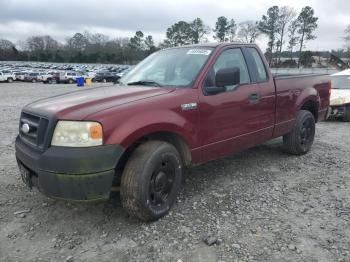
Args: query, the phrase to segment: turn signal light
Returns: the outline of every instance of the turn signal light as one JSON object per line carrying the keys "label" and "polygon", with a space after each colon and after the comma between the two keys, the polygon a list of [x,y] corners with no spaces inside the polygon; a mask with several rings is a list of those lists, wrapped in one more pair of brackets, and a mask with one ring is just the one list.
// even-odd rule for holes
{"label": "turn signal light", "polygon": [[102,126],[100,124],[96,123],[95,123],[90,126],[90,137],[93,139],[102,139],[103,134],[102,133]]}

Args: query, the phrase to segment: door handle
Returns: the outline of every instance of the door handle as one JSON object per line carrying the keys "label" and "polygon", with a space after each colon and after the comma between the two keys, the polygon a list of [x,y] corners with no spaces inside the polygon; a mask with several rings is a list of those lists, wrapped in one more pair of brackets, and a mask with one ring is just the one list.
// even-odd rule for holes
{"label": "door handle", "polygon": [[251,104],[255,104],[259,103],[260,98],[258,93],[253,93],[249,95],[249,100]]}

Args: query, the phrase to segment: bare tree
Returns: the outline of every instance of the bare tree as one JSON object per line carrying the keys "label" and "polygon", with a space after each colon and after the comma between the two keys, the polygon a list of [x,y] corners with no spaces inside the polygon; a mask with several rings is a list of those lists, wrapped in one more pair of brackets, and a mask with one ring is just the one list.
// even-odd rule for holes
{"label": "bare tree", "polygon": [[15,46],[12,42],[6,39],[0,39],[0,60],[11,60],[12,57],[15,57],[18,52],[18,51]]}
{"label": "bare tree", "polygon": [[247,43],[255,43],[256,39],[260,36],[261,32],[260,33],[258,22],[250,21],[246,21],[239,24],[238,37]]}
{"label": "bare tree", "polygon": [[83,34],[87,37],[89,44],[96,45],[104,46],[109,40],[109,37],[107,35],[99,33],[91,34],[86,35],[85,33]]}
{"label": "bare tree", "polygon": [[38,36],[34,36],[27,38],[26,43],[27,49],[31,52],[37,52],[44,51],[45,49],[45,42],[43,38],[44,37]]}
{"label": "bare tree", "polygon": [[10,41],[6,39],[0,39],[0,50],[8,50],[12,49],[15,45]]}
{"label": "bare tree", "polygon": [[348,49],[349,48],[350,50],[350,25],[348,25],[346,29],[344,31],[345,34],[344,39],[346,43]]}
{"label": "bare tree", "polygon": [[80,33],[75,33],[73,37],[67,39],[67,44],[68,48],[73,50],[82,51],[87,47],[89,41],[87,37]]}
{"label": "bare tree", "polygon": [[295,9],[288,6],[284,6],[280,8],[278,22],[278,29],[279,29],[277,33],[278,35],[278,39],[277,43],[279,56],[278,57],[278,64],[280,61],[280,59],[284,43],[285,43],[284,40],[286,32],[288,27],[287,28],[288,25],[296,16],[297,15]]}
{"label": "bare tree", "polygon": [[206,35],[210,33],[210,27],[204,24],[203,20],[200,18],[196,18],[192,22],[188,23],[190,24],[191,32],[191,36],[192,42],[193,44],[197,44],[204,41],[206,39],[205,36]]}
{"label": "bare tree", "polygon": [[298,44],[299,40],[299,36],[297,35],[297,31],[299,27],[298,22],[299,21],[296,20],[292,21],[288,28],[288,34],[289,40],[288,45],[288,49],[290,53],[290,60],[293,60],[293,51],[294,47]]}

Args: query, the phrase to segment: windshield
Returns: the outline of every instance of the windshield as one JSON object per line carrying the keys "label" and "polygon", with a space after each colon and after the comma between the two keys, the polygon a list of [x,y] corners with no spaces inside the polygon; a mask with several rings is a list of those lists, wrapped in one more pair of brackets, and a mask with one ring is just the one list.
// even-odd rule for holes
{"label": "windshield", "polygon": [[120,83],[124,85],[130,85],[134,84],[139,85],[162,86],[166,86],[187,87],[191,85],[196,78],[198,74],[212,52],[213,48],[206,47],[206,48],[189,48],[178,48],[163,50],[151,55],[141,62],[125,76],[121,78]]}
{"label": "windshield", "polygon": [[350,91],[350,75],[348,76],[332,76],[332,88],[335,89],[349,89]]}

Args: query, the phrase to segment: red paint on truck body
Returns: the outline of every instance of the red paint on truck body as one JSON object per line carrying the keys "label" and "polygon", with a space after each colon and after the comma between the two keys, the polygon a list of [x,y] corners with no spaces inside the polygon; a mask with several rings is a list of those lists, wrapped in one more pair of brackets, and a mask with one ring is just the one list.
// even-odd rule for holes
{"label": "red paint on truck body", "polygon": [[[290,76],[274,78],[268,69],[268,80],[262,83],[254,83],[245,85],[233,92],[227,92],[214,95],[204,95],[203,88],[206,75],[218,56],[226,49],[252,47],[257,49],[267,69],[268,65],[261,52],[255,45],[229,44],[220,44],[215,46],[213,53],[202,69],[191,88],[155,87],[126,87],[118,86],[106,88],[99,88],[51,98],[38,103],[38,107],[44,107],[56,114],[58,119],[73,120],[86,120],[97,121],[102,124],[104,133],[104,144],[119,144],[127,148],[139,139],[152,133],[169,132],[177,135],[185,141],[191,153],[193,164],[201,163],[260,144],[270,139],[286,134],[291,131],[298,111],[308,101],[316,102],[317,106],[318,120],[323,120],[329,105],[329,97],[330,81],[328,76]],[[189,103],[197,103],[197,109],[184,111],[180,106]],[[260,97],[259,103],[251,103],[248,98],[251,93],[257,93]]]}

